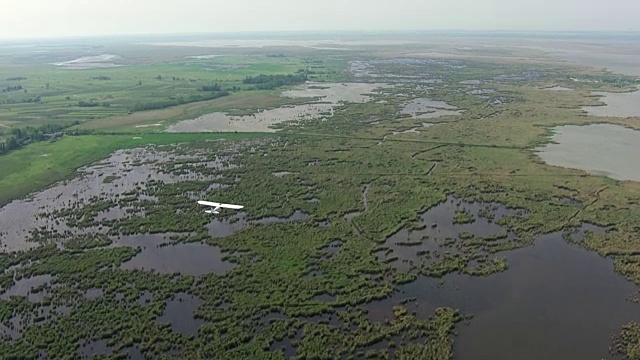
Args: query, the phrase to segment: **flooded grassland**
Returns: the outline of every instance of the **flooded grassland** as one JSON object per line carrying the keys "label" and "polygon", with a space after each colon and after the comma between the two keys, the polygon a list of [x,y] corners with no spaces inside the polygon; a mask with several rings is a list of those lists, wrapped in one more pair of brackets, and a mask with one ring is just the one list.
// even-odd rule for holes
{"label": "flooded grassland", "polygon": [[[213,187],[219,171],[231,164],[229,158],[224,156],[205,159],[202,153],[190,153],[172,154],[172,150],[168,151],[151,148],[138,149],[117,151],[107,159],[80,169],[78,176],[74,179],[56,184],[50,188],[23,200],[16,200],[0,209],[0,241],[5,251],[15,251],[27,249],[36,245],[38,240],[49,242],[58,238],[67,238],[77,235],[110,235],[117,234],[117,230],[112,229],[112,225],[122,220],[145,216],[144,206],[159,203],[155,191],[158,185],[190,181],[207,182]],[[168,164],[172,169],[165,168]]]}
{"label": "flooded grassland", "polygon": [[335,107],[342,103],[364,103],[370,101],[371,93],[385,84],[349,83],[317,83],[309,82],[299,89],[284,91],[281,96],[294,99],[305,98],[312,99],[308,104],[283,106],[278,108],[262,110],[250,115],[235,116],[220,112],[204,115],[196,119],[185,120],[171,126],[166,130],[170,132],[275,132],[274,126],[284,122],[301,122],[311,120],[321,121],[333,115]]}

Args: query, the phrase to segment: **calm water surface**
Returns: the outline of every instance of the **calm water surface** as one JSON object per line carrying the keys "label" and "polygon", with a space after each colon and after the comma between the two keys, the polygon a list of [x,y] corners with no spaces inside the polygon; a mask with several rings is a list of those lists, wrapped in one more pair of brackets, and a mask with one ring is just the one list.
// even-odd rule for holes
{"label": "calm water surface", "polygon": [[636,159],[640,159],[640,131],[638,131],[615,125],[607,124],[596,124],[585,126],[562,126],[554,129],[555,133],[552,138],[553,144],[549,144],[542,148],[538,149],[539,156],[548,164],[557,166],[580,169],[595,175],[603,175],[619,180],[631,180],[640,181],[640,168]]}
{"label": "calm water surface", "polygon": [[595,92],[592,94],[602,96],[600,100],[606,104],[606,106],[584,106],[583,110],[587,111],[590,115],[609,117],[636,117],[640,116],[640,91],[633,91],[635,92],[619,93]]}
{"label": "calm water surface", "polygon": [[640,321],[640,305],[627,301],[627,297],[638,291],[638,287],[614,272],[612,261],[564,241],[558,232],[539,238],[533,246],[508,253],[509,271],[486,277],[475,277],[453,274],[442,279],[420,278],[416,281],[402,287],[400,293],[381,302],[370,304],[370,314],[377,320],[390,319],[392,306],[403,299],[416,298],[405,306],[420,317],[431,316],[436,307],[448,306],[474,316],[468,325],[463,324],[459,326],[454,348],[455,358],[463,360],[560,359],[599,359],[607,355],[612,336],[617,335],[624,324],[633,321]]}

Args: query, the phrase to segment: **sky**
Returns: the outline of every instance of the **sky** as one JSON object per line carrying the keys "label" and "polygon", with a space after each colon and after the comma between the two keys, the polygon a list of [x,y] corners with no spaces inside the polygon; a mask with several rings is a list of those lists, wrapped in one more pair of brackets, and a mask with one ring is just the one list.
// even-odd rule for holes
{"label": "sky", "polygon": [[248,31],[350,30],[502,30],[525,31],[640,31],[640,0],[366,0],[113,0],[0,0],[0,38],[8,39],[19,38],[137,34],[210,33]]}

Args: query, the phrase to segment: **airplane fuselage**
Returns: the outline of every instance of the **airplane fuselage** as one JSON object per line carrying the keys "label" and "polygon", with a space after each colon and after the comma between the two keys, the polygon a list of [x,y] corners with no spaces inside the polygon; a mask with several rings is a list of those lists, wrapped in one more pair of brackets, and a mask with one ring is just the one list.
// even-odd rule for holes
{"label": "airplane fuselage", "polygon": [[227,204],[223,204],[215,202],[212,202],[200,200],[198,204],[211,207],[209,208],[211,209],[205,210],[205,213],[212,214],[219,214],[221,209],[223,208],[234,209],[241,209],[245,206],[239,205]]}

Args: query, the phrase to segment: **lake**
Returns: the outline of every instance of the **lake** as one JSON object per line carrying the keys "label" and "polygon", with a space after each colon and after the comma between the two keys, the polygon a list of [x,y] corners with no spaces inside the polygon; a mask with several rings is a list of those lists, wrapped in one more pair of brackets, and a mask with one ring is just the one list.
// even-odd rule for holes
{"label": "lake", "polygon": [[635,92],[621,93],[593,92],[594,95],[602,96],[601,100],[607,105],[605,106],[584,106],[583,108],[589,115],[609,117],[635,117],[640,116],[640,91],[633,91]]}
{"label": "lake", "polygon": [[640,156],[640,132],[617,125],[605,124],[596,124],[585,126],[563,126],[554,128],[554,134],[551,139],[554,143],[548,144],[538,150],[538,154],[547,164],[558,166],[583,170],[591,174],[605,176],[619,180],[629,180],[640,181],[640,169],[637,165],[637,160]]}

